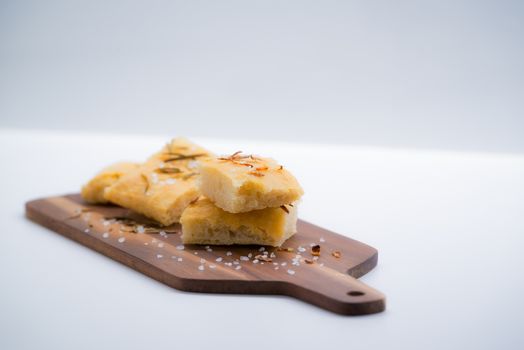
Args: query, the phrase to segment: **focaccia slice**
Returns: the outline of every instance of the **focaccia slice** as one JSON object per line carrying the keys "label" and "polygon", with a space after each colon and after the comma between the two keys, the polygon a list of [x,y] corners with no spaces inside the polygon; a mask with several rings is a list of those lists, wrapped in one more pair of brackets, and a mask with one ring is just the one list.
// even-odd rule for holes
{"label": "focaccia slice", "polygon": [[245,212],[284,205],[298,201],[303,194],[303,190],[294,176],[282,166],[272,159],[249,155],[243,155],[238,152],[228,157],[214,158],[201,163],[199,184],[203,195],[209,198],[220,208],[231,213]]}
{"label": "focaccia slice", "polygon": [[105,196],[105,190],[110,186],[117,182],[122,176],[135,170],[139,167],[140,164],[128,162],[121,162],[109,166],[105,168],[89,181],[87,184],[82,187],[81,194],[82,197],[86,202],[96,204],[96,203],[103,204],[108,202]]}
{"label": "focaccia slice", "polygon": [[178,222],[182,212],[188,204],[198,198],[200,192],[196,184],[197,172],[197,162],[213,155],[205,149],[182,138],[177,138],[168,143],[162,150],[151,157],[136,170],[123,176],[105,191],[105,198],[113,203],[132,210],[155,220],[165,226]]}
{"label": "focaccia slice", "polygon": [[270,208],[235,214],[227,212],[214,205],[210,199],[204,197],[189,205],[183,213],[181,218],[182,230],[182,240],[184,244],[210,244],[215,245],[252,244],[274,246],[279,246],[296,232],[297,214],[296,205],[290,205],[274,208]]}

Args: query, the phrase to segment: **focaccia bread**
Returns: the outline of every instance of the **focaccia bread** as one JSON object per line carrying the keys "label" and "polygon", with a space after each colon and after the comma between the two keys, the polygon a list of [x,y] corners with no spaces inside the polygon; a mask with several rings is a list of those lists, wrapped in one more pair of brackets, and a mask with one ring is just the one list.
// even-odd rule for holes
{"label": "focaccia bread", "polygon": [[138,163],[125,162],[121,162],[109,166],[105,168],[100,172],[85,185],[82,187],[81,194],[82,197],[86,202],[95,204],[96,203],[104,204],[108,202],[105,197],[105,190],[124,175],[133,171],[139,167]]}
{"label": "focaccia bread", "polygon": [[273,208],[295,202],[303,195],[303,190],[293,175],[272,159],[249,155],[242,155],[238,152],[228,157],[213,158],[201,163],[199,170],[201,175],[199,181],[201,192],[223,210],[233,213],[247,212],[271,207]]}
{"label": "focaccia bread", "polygon": [[189,205],[183,213],[181,218],[182,230],[182,240],[184,244],[218,244],[222,245],[243,244],[253,244],[273,246],[279,246],[296,232],[297,214],[296,205],[290,205],[274,208],[270,208],[235,214],[224,211],[213,204],[209,199],[204,197]]}
{"label": "focaccia bread", "polygon": [[135,211],[155,220],[163,225],[170,225],[178,221],[183,211],[188,204],[199,197],[200,192],[196,184],[197,172],[197,162],[213,155],[205,149],[182,138],[177,138],[168,143],[162,150],[151,157],[137,169],[123,176],[105,191],[105,198],[111,202]]}

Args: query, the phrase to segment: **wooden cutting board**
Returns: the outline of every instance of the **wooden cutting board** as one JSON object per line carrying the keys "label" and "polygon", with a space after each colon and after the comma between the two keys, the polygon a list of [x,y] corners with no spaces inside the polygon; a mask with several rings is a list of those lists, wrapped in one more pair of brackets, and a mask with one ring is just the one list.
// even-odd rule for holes
{"label": "wooden cutting board", "polygon": [[[121,207],[85,204],[78,194],[32,200],[26,204],[26,216],[35,222],[101,253],[167,285],[184,291],[218,293],[259,294],[278,294],[290,296],[340,314],[356,315],[380,312],[385,309],[385,295],[356,280],[377,265],[377,250],[367,245],[300,220],[297,234],[283,244],[284,250],[270,247],[250,246],[217,246],[181,245],[181,230],[179,224],[164,228],[158,228],[150,221]],[[315,261],[310,246],[320,244],[320,255]]]}

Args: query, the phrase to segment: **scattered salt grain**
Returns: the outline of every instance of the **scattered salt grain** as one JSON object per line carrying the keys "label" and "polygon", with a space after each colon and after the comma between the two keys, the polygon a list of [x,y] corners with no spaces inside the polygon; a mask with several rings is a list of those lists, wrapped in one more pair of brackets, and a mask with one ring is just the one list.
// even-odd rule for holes
{"label": "scattered salt grain", "polygon": [[182,262],[183,260],[184,259],[180,257],[176,260],[179,262]]}
{"label": "scattered salt grain", "polygon": [[162,254],[158,254],[155,256],[159,259],[163,258],[163,255]]}
{"label": "scattered salt grain", "polygon": [[203,264],[207,261],[203,258],[201,258],[200,261],[201,264]]}
{"label": "scattered salt grain", "polygon": [[124,237],[120,237],[118,240],[119,243],[121,243],[125,242],[126,238]]}
{"label": "scattered salt grain", "polygon": [[248,256],[250,259],[252,257],[252,253],[249,253]]}
{"label": "scattered salt grain", "polygon": [[226,252],[227,257],[228,256],[231,256],[233,254],[231,253],[233,252],[230,251]]}
{"label": "scattered salt grain", "polygon": [[159,249],[160,248],[163,248],[164,246],[164,242],[163,244],[162,242],[158,244]]}
{"label": "scattered salt grain", "polygon": [[177,245],[176,248],[178,250],[184,250],[185,246],[184,248],[184,245]]}
{"label": "scattered salt grain", "polygon": [[216,268],[216,265],[215,264],[211,264],[210,263],[209,268],[214,269]]}
{"label": "scattered salt grain", "polygon": [[168,178],[170,179],[165,180],[165,183],[168,185],[172,185],[176,183],[177,182],[176,179]]}
{"label": "scattered salt grain", "polygon": [[265,247],[260,247],[262,248],[259,248],[260,253],[261,252],[265,251]]}
{"label": "scattered salt grain", "polygon": [[224,259],[221,257],[219,257],[215,259],[216,262],[220,262]]}
{"label": "scattered salt grain", "polygon": [[255,264],[259,263],[259,260],[258,259],[254,259],[252,262]]}
{"label": "scattered salt grain", "polygon": [[89,229],[85,229],[84,231],[85,233],[89,233],[91,231]]}
{"label": "scattered salt grain", "polygon": [[204,271],[204,266],[203,265],[199,265],[198,268],[198,270],[203,271]]}
{"label": "scattered salt grain", "polygon": [[288,274],[293,275],[295,274],[295,271],[290,269],[288,269],[287,272]]}
{"label": "scattered salt grain", "polygon": [[287,262],[283,262],[282,264],[281,262],[281,266],[286,266],[287,264]]}
{"label": "scattered salt grain", "polygon": [[325,242],[325,240],[322,236],[319,240],[319,242],[322,242],[320,243]]}
{"label": "scattered salt grain", "polygon": [[236,267],[236,268],[234,269],[239,270],[243,267],[239,265],[237,266]]}
{"label": "scattered salt grain", "polygon": [[304,252],[307,250],[301,246],[300,246],[296,249],[300,252]]}
{"label": "scattered salt grain", "polygon": [[139,233],[144,233],[145,231],[145,230],[144,226],[140,225],[139,224],[136,228],[136,232]]}
{"label": "scattered salt grain", "polygon": [[249,257],[245,256],[240,256],[240,260],[244,261],[248,261],[249,259]]}
{"label": "scattered salt grain", "polygon": [[104,238],[108,238],[109,237],[109,233],[106,232],[102,234],[103,239]]}

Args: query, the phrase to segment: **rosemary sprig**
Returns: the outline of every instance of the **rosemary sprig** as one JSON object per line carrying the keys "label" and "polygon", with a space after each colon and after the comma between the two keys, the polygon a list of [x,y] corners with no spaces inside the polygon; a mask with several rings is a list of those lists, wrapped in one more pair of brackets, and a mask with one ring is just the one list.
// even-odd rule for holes
{"label": "rosemary sprig", "polygon": [[207,154],[203,153],[199,153],[195,154],[191,154],[187,155],[179,154],[175,157],[169,158],[163,161],[166,162],[176,161],[190,159],[194,159],[198,157],[204,156]]}
{"label": "rosemary sprig", "polygon": [[159,168],[154,171],[156,172],[166,174],[175,174],[183,172],[179,168],[173,167],[165,167],[163,168]]}
{"label": "rosemary sprig", "polygon": [[145,187],[144,192],[146,195],[148,191],[150,186],[148,178],[145,174],[142,173],[141,176],[142,178],[145,182]]}

